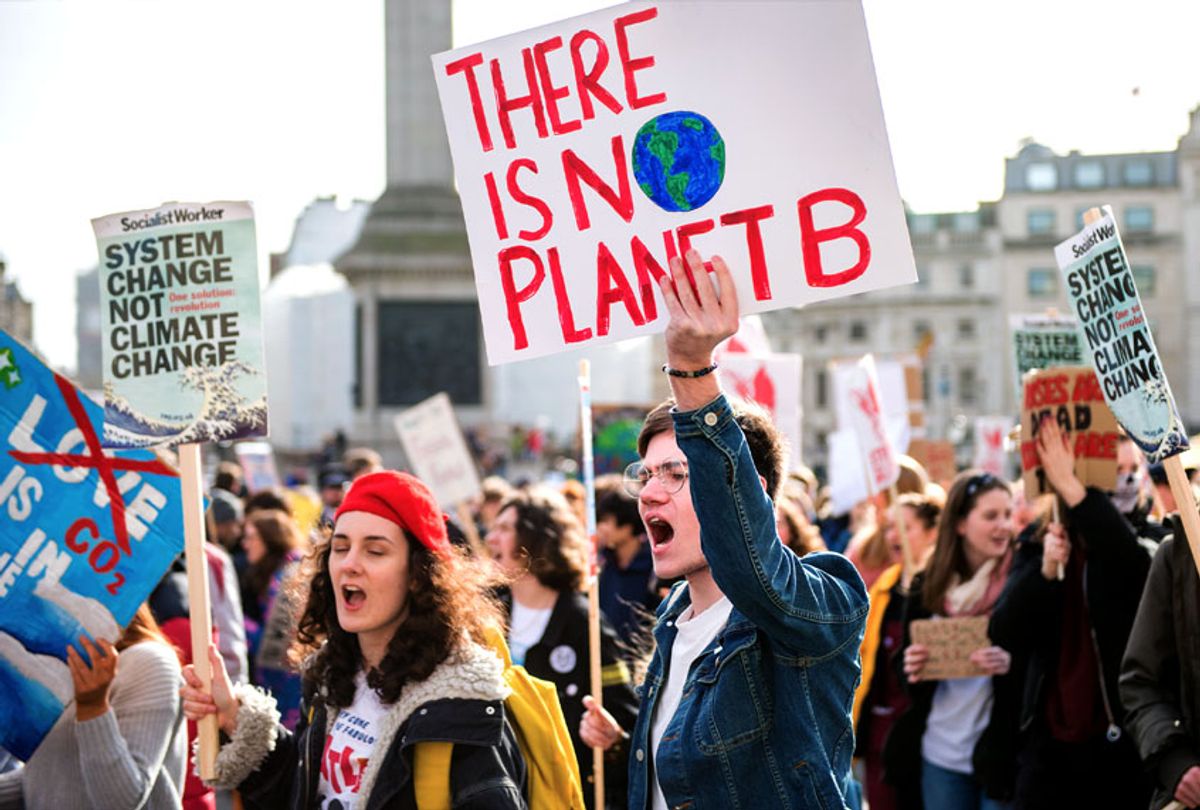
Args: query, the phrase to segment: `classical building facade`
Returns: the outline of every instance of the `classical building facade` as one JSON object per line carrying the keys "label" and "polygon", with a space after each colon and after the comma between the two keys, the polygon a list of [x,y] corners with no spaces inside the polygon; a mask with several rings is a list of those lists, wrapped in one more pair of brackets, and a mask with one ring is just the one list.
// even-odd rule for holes
{"label": "classical building facade", "polygon": [[23,298],[15,281],[7,276],[7,268],[4,260],[0,258],[0,328],[19,339],[28,346],[32,347],[33,325],[33,310],[32,303]]}

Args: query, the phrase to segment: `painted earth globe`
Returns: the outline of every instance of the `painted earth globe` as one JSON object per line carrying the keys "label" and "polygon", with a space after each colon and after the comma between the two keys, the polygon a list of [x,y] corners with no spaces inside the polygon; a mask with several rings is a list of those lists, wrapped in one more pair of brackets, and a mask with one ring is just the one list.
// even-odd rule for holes
{"label": "painted earth globe", "polygon": [[656,116],[641,127],[632,146],[632,164],[635,177],[640,187],[650,200],[665,210],[673,212],[691,211],[704,205],[714,196],[721,185],[725,174],[725,145],[720,133],[708,119],[699,113],[688,111],[673,111]]}

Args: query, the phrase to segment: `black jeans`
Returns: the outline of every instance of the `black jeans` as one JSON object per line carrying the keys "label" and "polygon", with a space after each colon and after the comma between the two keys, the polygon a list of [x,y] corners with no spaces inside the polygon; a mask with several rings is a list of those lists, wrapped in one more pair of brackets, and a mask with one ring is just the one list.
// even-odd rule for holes
{"label": "black jeans", "polygon": [[1109,742],[1103,734],[1083,742],[1071,743],[1054,740],[1040,723],[1025,739],[1018,756],[1018,769],[1014,810],[1061,810],[1065,808],[1111,808],[1115,810],[1146,810],[1151,797],[1151,788],[1131,738],[1125,733],[1115,742]]}

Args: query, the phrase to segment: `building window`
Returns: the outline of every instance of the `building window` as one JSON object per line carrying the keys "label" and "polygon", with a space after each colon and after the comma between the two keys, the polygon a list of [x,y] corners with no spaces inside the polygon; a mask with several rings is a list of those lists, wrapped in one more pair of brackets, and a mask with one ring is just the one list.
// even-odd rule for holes
{"label": "building window", "polygon": [[1025,175],[1026,185],[1030,191],[1051,191],[1055,189],[1058,182],[1056,165],[1049,163],[1036,163],[1027,166]]}
{"label": "building window", "polygon": [[865,341],[867,337],[867,324],[863,321],[852,321],[849,328],[849,340],[857,342]]}
{"label": "building window", "polygon": [[818,368],[815,372],[815,403],[818,409],[825,409],[828,405],[828,376],[827,371],[823,368]]}
{"label": "building window", "polygon": [[1057,294],[1058,286],[1058,272],[1051,268],[1033,268],[1028,271],[1027,280],[1027,293],[1030,298],[1046,298],[1053,297]]}
{"label": "building window", "polygon": [[1098,161],[1078,162],[1074,168],[1074,183],[1077,188],[1086,189],[1095,189],[1104,185],[1104,165]]}
{"label": "building window", "polygon": [[974,338],[976,334],[975,321],[971,319],[960,319],[957,323],[957,334],[958,338],[968,340]]}
{"label": "building window", "polygon": [[958,269],[958,273],[959,287],[964,290],[973,289],[975,285],[975,274],[973,265],[969,264],[963,264]]}
{"label": "building window", "polygon": [[816,324],[813,329],[814,340],[817,344],[822,344],[826,342],[829,332],[829,327],[825,324]]}
{"label": "building window", "polygon": [[1134,159],[1126,162],[1124,166],[1124,180],[1126,185],[1135,186],[1143,186],[1150,185],[1153,180],[1153,165],[1148,159]]}
{"label": "building window", "polygon": [[956,232],[965,233],[976,233],[979,229],[979,215],[975,212],[962,212],[954,214],[953,221],[953,227]]}
{"label": "building window", "polygon": [[1139,232],[1144,233],[1153,230],[1154,224],[1154,209],[1149,206],[1131,206],[1125,209],[1125,229],[1130,232]]}
{"label": "building window", "polygon": [[979,395],[979,382],[976,374],[976,370],[972,367],[959,368],[958,377],[959,401],[964,406],[974,405],[978,401]]}
{"label": "building window", "polygon": [[1027,223],[1029,236],[1048,235],[1053,234],[1055,229],[1055,211],[1052,209],[1029,209],[1027,212]]}
{"label": "building window", "polygon": [[935,232],[936,228],[936,219],[935,215],[911,215],[908,222],[911,233],[916,234],[930,234]]}
{"label": "building window", "polygon": [[1156,285],[1156,277],[1155,268],[1151,265],[1133,265],[1131,269],[1134,278],[1135,284],[1140,296],[1150,297],[1155,295]]}

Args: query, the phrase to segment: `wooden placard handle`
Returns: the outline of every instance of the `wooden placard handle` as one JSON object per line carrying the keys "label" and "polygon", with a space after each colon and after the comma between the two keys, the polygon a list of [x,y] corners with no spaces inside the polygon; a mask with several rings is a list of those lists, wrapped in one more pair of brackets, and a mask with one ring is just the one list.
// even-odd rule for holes
{"label": "wooden placard handle", "polygon": [[[179,446],[179,456],[185,541],[185,556],[187,572],[192,663],[196,674],[205,689],[211,693],[212,672],[208,652],[212,636],[210,600],[208,586],[205,528],[200,444],[190,443]],[[208,715],[198,722],[199,751],[198,768],[202,779],[212,781],[215,777],[215,762],[219,745],[219,729],[216,715]]]}

